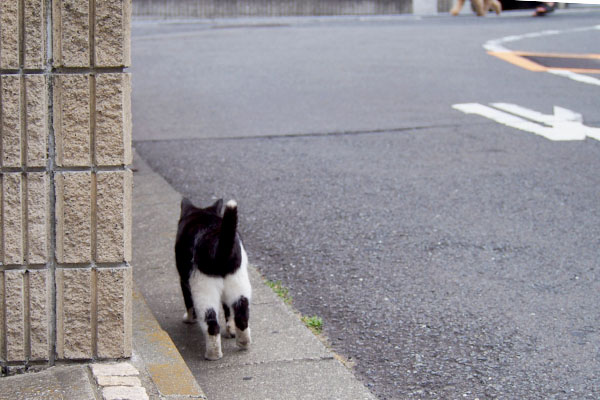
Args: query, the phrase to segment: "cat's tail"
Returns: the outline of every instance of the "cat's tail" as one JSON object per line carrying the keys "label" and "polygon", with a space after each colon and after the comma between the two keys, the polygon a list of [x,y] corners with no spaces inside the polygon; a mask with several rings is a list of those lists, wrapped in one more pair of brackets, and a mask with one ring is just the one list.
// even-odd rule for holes
{"label": "cat's tail", "polygon": [[228,260],[232,254],[235,241],[238,220],[237,209],[237,202],[234,200],[229,200],[226,204],[221,226],[221,230],[219,236],[219,241],[217,249],[216,258],[218,262],[224,262]]}

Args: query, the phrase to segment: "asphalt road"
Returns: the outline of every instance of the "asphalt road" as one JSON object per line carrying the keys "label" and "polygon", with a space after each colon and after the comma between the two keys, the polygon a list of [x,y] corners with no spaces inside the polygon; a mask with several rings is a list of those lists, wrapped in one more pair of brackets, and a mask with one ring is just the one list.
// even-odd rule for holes
{"label": "asphalt road", "polygon": [[[134,145],[138,153],[178,190],[203,205],[218,197],[238,199],[241,229],[250,259],[270,280],[281,280],[290,290],[294,306],[304,314],[322,316],[326,334],[335,350],[355,363],[356,375],[381,399],[456,398],[598,399],[600,390],[600,140],[558,142],[453,109],[452,104],[507,102],[550,115],[556,105],[581,113],[585,125],[600,127],[600,87],[544,72],[531,72],[485,53],[484,43],[512,35],[501,43],[510,50],[562,53],[600,53],[600,29],[580,29],[600,24],[600,11],[557,12],[548,18],[530,18],[526,12],[506,13],[501,17],[428,17],[284,19],[169,23],[135,22],[133,32],[133,78]],[[180,316],[165,317],[175,325]],[[538,32],[542,35],[514,36]]]}

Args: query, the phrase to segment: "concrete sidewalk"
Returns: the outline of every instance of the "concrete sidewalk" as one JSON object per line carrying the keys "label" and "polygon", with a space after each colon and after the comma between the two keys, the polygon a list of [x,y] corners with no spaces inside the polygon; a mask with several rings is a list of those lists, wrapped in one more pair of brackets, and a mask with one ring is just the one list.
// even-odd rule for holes
{"label": "concrete sidewalk", "polygon": [[[174,261],[173,248],[181,196],[161,177],[153,172],[138,156],[133,163],[136,171],[134,175],[134,281],[145,298],[161,326],[169,334],[205,393],[210,400],[240,399],[371,399],[375,398],[313,333],[303,325],[299,318],[265,283],[254,267],[250,269],[253,291],[250,319],[253,342],[249,351],[238,351],[235,345],[235,340],[223,339],[223,359],[216,361],[203,360],[204,344],[199,328],[182,323],[181,318],[185,311]],[[249,259],[252,264],[252,254],[249,248]],[[205,204],[213,199],[203,199]]]}
{"label": "concrete sidewalk", "polygon": [[181,196],[161,177],[153,171],[137,156],[134,163],[133,220],[134,253],[133,334],[133,354],[131,359],[120,362],[105,362],[59,365],[41,371],[0,378],[0,399],[25,399],[98,400],[129,399],[133,400],[156,399],[174,400],[193,399],[227,400],[306,399],[376,399],[313,333],[303,325],[298,316],[269,288],[254,267],[250,268],[253,293],[250,324],[253,342],[249,351],[239,351],[231,339],[223,339],[223,359],[211,362],[203,360],[204,342],[198,326],[184,324],[181,320],[184,310],[173,254],[174,240]]}

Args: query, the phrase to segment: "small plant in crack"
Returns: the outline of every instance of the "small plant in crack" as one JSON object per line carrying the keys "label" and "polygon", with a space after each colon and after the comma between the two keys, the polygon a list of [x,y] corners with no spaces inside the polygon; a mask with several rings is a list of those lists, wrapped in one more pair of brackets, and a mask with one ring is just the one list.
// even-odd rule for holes
{"label": "small plant in crack", "polygon": [[322,318],[315,315],[310,317],[308,316],[302,316],[302,321],[314,334],[318,335],[322,333],[323,323]]}
{"label": "small plant in crack", "polygon": [[279,297],[283,299],[283,301],[287,304],[291,304],[292,300],[292,299],[287,288],[283,286],[281,281],[275,281],[267,280],[266,283]]}

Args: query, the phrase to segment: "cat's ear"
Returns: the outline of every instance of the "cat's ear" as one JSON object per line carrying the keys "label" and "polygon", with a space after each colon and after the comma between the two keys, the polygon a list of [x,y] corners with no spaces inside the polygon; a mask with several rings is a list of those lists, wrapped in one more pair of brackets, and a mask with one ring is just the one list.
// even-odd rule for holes
{"label": "cat's ear", "polygon": [[194,207],[190,200],[184,197],[181,202],[181,213],[184,214],[189,210],[193,208],[195,208]]}
{"label": "cat's ear", "polygon": [[220,216],[221,215],[221,211],[223,207],[223,199],[218,199],[213,205],[209,207],[209,210],[214,212],[215,214]]}

